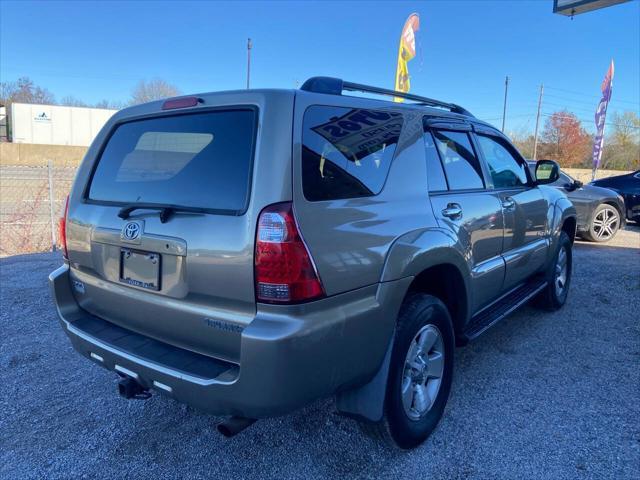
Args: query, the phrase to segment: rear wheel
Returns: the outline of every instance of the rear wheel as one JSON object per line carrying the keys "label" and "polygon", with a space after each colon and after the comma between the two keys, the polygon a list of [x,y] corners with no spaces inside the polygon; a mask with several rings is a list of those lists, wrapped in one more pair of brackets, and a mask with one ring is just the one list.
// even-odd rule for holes
{"label": "rear wheel", "polygon": [[451,319],[447,309],[441,301],[433,296],[422,294],[413,294],[404,302],[399,316],[390,365],[383,420],[379,422],[362,426],[367,432],[391,445],[404,449],[414,448],[424,441],[435,428],[443,413],[450,392],[453,370],[454,334]]}
{"label": "rear wheel", "polygon": [[605,242],[611,240],[617,233],[620,227],[620,214],[614,206],[607,204],[601,204],[595,210],[591,224],[586,232],[584,236],[589,240],[595,242]]}

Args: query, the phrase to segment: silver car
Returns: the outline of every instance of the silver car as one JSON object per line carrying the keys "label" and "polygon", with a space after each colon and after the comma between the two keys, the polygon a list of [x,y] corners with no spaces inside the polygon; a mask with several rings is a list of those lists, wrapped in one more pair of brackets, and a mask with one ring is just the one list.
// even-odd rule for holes
{"label": "silver car", "polygon": [[[576,229],[576,211],[561,191],[543,185],[558,180],[558,166],[552,161],[539,161],[535,179],[523,158],[504,135],[457,105],[325,77],[314,77],[297,90],[245,90],[180,97],[127,108],[114,115],[92,143],[78,171],[61,225],[65,262],[49,279],[62,326],[78,353],[121,376],[118,389],[125,398],[147,398],[153,390],[227,419],[217,428],[231,436],[261,418],[285,414],[316,399],[335,395],[338,410],[362,421],[370,432],[403,449],[417,446],[433,431],[443,412],[451,386],[455,345],[464,345],[534,296],[544,308],[557,309],[566,302],[572,271],[572,245]],[[405,103],[345,95],[355,91],[404,98]]]}

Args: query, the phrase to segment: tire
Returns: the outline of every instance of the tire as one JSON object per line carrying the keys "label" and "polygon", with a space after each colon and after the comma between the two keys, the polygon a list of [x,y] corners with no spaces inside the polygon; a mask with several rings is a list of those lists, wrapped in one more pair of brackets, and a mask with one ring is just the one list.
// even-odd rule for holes
{"label": "tire", "polygon": [[[566,232],[562,231],[556,246],[556,250],[545,275],[548,284],[538,297],[538,305],[543,308],[550,311],[557,310],[565,304],[568,295],[572,274],[572,244]],[[563,267],[566,267],[563,275]]]}
{"label": "tire", "polygon": [[[443,413],[451,388],[454,358],[454,331],[449,313],[445,305],[438,298],[425,294],[413,294],[404,301],[398,318],[388,377],[383,418],[379,423],[363,423],[363,429],[370,435],[394,448],[411,449],[422,443],[436,427]],[[426,357],[431,360],[424,361],[419,359],[420,343],[433,345],[423,348],[427,353]],[[408,367],[407,359],[415,366],[419,365],[420,369]],[[403,402],[403,390],[407,392]],[[427,404],[429,398],[429,407],[423,410]]]}
{"label": "tire", "polygon": [[620,228],[621,222],[621,215],[617,208],[608,204],[600,204],[595,210],[588,230],[584,233],[584,237],[590,241],[599,243],[608,241],[614,238]]}

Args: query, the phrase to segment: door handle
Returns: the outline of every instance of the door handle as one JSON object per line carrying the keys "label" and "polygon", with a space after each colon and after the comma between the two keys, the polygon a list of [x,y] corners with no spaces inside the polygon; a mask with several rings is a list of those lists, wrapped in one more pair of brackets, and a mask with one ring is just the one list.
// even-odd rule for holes
{"label": "door handle", "polygon": [[511,197],[507,197],[502,200],[502,207],[507,210],[510,210],[514,208],[515,206],[515,202]]}
{"label": "door handle", "polygon": [[451,219],[456,219],[462,217],[462,209],[460,205],[456,203],[449,203],[446,208],[442,210],[442,215]]}

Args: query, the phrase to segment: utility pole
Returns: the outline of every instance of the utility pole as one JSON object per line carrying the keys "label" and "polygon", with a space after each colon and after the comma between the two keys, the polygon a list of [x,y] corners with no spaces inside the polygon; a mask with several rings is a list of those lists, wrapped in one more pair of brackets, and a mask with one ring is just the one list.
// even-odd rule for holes
{"label": "utility pole", "polygon": [[537,111],[536,121],[534,137],[534,141],[533,160],[537,160],[538,133],[539,129],[539,122],[541,111],[544,87],[541,83]]}
{"label": "utility pole", "polygon": [[502,128],[501,130],[504,134],[506,115],[507,101],[507,97],[509,81],[509,77],[507,76],[506,75],[505,81],[505,85],[504,104],[503,109]]}
{"label": "utility pole", "polygon": [[248,38],[247,45],[247,75],[246,88],[249,89],[250,87],[250,76],[251,58],[251,54],[252,42],[250,38]]}

